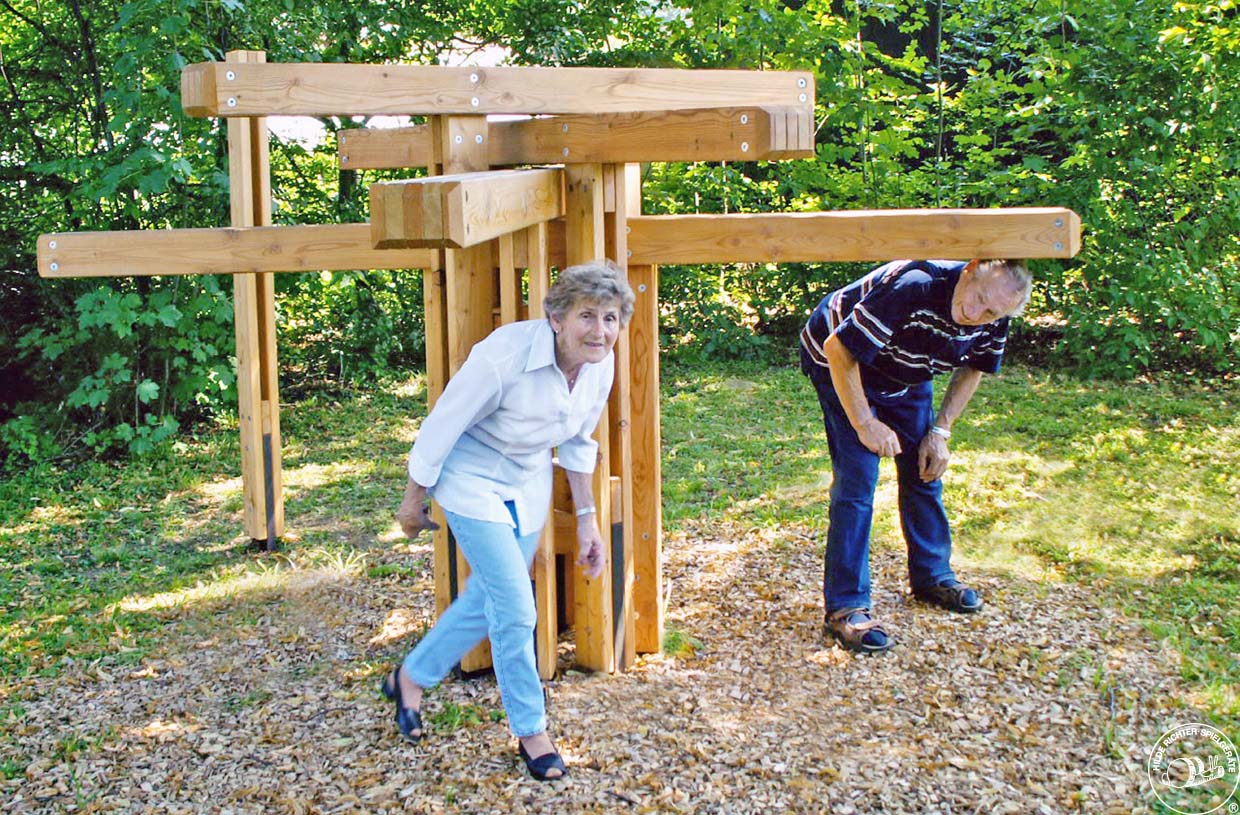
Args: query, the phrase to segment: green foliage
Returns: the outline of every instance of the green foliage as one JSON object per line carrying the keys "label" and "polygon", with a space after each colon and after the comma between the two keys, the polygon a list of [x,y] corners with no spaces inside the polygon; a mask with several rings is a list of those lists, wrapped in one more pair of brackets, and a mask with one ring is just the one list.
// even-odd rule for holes
{"label": "green foliage", "polygon": [[[817,77],[816,158],[796,161],[648,165],[643,206],[649,213],[794,211],[905,207],[1068,206],[1083,216],[1084,250],[1071,261],[1034,261],[1038,286],[1019,334],[1047,349],[1043,359],[1092,375],[1125,377],[1148,371],[1235,372],[1240,353],[1240,176],[1235,132],[1240,31],[1231,0],[1107,0],[1071,8],[1059,0],[949,4],[920,0],[706,0],[678,3],[529,0],[393,4],[294,3],[289,0],[113,0],[69,5],[14,0],[0,6],[0,104],[9,122],[0,137],[0,310],[8,317],[1,330],[0,464],[9,467],[64,456],[157,450],[181,428],[226,411],[233,402],[233,331],[228,282],[206,277],[43,281],[35,275],[34,238],[42,232],[216,226],[228,223],[226,130],[219,121],[184,117],[178,93],[181,68],[241,48],[262,48],[270,61],[435,62],[503,46],[514,64],[810,69]],[[423,358],[422,303],[418,273],[345,271],[277,276],[279,342],[284,392],[368,382]],[[662,284],[665,345],[687,357],[760,360],[779,359],[818,297],[863,271],[863,266],[785,264],[664,269]],[[322,143],[272,140],[274,223],[358,222],[367,218],[367,184],[397,173],[340,171],[331,134]],[[327,133],[368,123],[357,118],[321,120]]]}

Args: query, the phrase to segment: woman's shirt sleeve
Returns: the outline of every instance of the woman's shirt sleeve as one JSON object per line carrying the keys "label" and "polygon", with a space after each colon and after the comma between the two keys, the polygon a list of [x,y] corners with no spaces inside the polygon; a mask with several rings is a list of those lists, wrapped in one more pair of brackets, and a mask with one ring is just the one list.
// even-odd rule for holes
{"label": "woman's shirt sleeve", "polygon": [[499,407],[503,391],[503,383],[498,369],[480,351],[477,345],[460,369],[448,382],[443,392],[422,424],[408,458],[408,471],[411,479],[424,487],[433,487],[437,482],[444,463],[463,433]]}

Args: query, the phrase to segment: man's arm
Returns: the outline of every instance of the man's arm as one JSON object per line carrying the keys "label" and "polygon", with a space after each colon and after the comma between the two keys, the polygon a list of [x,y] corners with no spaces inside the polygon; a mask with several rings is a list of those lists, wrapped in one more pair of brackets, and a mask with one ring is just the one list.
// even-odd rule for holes
{"label": "man's arm", "polygon": [[947,441],[952,425],[963,412],[977,389],[983,375],[981,371],[968,367],[959,367],[953,372],[935,420],[935,426],[947,432],[947,436],[933,431],[928,432],[919,444],[918,453],[920,477],[927,482],[939,479],[946,470],[950,456]]}
{"label": "man's arm", "polygon": [[869,450],[879,456],[895,456],[902,450],[896,434],[890,427],[876,418],[865,396],[858,363],[853,355],[839,340],[836,336],[832,334],[823,345],[823,350],[828,359],[831,381],[848,418],[860,441]]}

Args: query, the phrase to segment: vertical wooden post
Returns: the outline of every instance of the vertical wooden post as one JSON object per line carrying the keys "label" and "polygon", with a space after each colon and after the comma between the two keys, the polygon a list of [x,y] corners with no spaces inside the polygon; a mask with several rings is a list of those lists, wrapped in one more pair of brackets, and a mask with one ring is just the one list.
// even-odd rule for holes
{"label": "vertical wooden post", "polygon": [[[535,647],[540,676],[544,679],[554,678],[557,669],[559,624],[554,511],[549,507],[548,519],[543,529],[532,570],[535,590],[535,599],[538,622],[535,637]],[[550,285],[547,251],[547,224],[539,223],[524,230],[524,237],[527,248],[528,278],[528,319],[544,319],[543,303]]]}
{"label": "vertical wooden post", "polygon": [[[444,329],[447,377],[452,376],[464,362],[474,344],[487,336],[493,329],[493,311],[496,301],[493,252],[491,242],[461,250],[444,250]],[[437,116],[432,119],[432,143],[437,172],[445,174],[488,170],[488,128],[485,116]],[[448,600],[454,599],[464,585],[469,572],[468,564],[457,548],[445,524],[434,538],[437,582],[443,571],[447,571]],[[490,667],[489,642],[485,642],[462,658],[460,668],[466,673]]]}
{"label": "vertical wooden post", "polygon": [[[566,202],[566,264],[571,265],[605,257],[604,182],[602,164],[567,165],[565,169]],[[606,569],[598,579],[588,579],[579,571],[574,571],[574,595],[577,663],[588,669],[607,672],[615,671],[615,633],[612,620],[613,604],[611,557],[608,551]],[[610,509],[610,418],[605,408],[594,437],[599,443],[599,458],[593,478],[593,490],[597,508],[596,518],[604,538],[608,537],[612,521]]]}
{"label": "vertical wooden post", "polygon": [[[611,564],[615,666],[616,671],[627,670],[636,659],[633,594],[634,576],[634,532],[630,394],[631,364],[630,338],[627,327],[621,334],[615,347],[615,379],[608,406],[611,475],[620,477],[613,491],[611,529],[602,530],[612,547]],[[627,216],[629,212],[629,187],[640,183],[640,165],[605,165],[604,175],[611,182],[606,185],[604,198],[605,254],[623,268],[627,268]],[[640,197],[636,205],[640,213]]]}
{"label": "vertical wooden post", "polygon": [[[635,294],[635,312],[628,329],[630,356],[629,394],[632,459],[631,477],[633,513],[635,644],[638,653],[659,653],[662,644],[664,613],[662,592],[660,375],[659,352],[658,271],[654,265],[628,265],[628,275]],[[626,193],[628,215],[641,215],[640,171],[630,170]]]}
{"label": "vertical wooden post", "polygon": [[[234,299],[245,531],[252,539],[264,541],[268,550],[274,549],[284,531],[274,296],[274,276],[270,273],[234,274]],[[265,117],[228,119],[231,224],[237,228],[271,225],[268,130]],[[231,51],[225,56],[229,63],[265,63],[265,51]]]}

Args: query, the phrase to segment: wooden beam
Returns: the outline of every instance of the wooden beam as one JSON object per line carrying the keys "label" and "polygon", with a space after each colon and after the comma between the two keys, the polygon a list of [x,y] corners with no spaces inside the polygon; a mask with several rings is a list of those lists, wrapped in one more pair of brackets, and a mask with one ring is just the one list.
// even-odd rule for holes
{"label": "wooden beam", "polygon": [[560,216],[563,212],[562,173],[559,169],[542,168],[525,170],[504,170],[446,175],[373,184],[370,188],[372,239],[376,248],[428,247],[463,248],[475,245]]}
{"label": "wooden beam", "polygon": [[[569,115],[489,123],[489,163],[494,166],[557,163],[605,163],[695,161],[751,161],[814,157],[813,106],[795,107],[756,107],[586,115]],[[341,169],[369,169],[423,167],[431,162],[431,140],[425,124],[408,127],[383,129],[352,129],[338,131],[339,159]]]}
{"label": "wooden beam", "polygon": [[730,106],[804,106],[814,104],[814,80],[811,72],[613,68],[465,67],[316,63],[237,65],[212,62],[189,65],[182,72],[182,106],[189,116],[346,115],[393,115],[513,113],[542,114],[604,113],[711,108]]}
{"label": "wooden beam", "polygon": [[1072,210],[1057,208],[1023,208],[1019,209],[889,210],[842,212],[651,216],[629,218],[631,264],[686,264],[752,262],[816,262],[943,258],[1069,258],[1080,250],[1080,219]]}
{"label": "wooden beam", "polygon": [[38,240],[38,271],[41,276],[51,278],[297,272],[344,269],[378,269],[435,268],[438,254],[428,250],[377,250],[372,247],[370,223],[331,225],[277,226],[60,233],[42,234]]}

